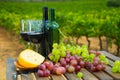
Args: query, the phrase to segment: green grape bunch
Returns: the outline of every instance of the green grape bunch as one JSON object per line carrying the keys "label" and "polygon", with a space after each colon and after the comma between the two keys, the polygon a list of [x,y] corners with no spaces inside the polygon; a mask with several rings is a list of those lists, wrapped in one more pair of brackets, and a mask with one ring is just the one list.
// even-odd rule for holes
{"label": "green grape bunch", "polygon": [[117,73],[119,72],[120,74],[120,61],[118,60],[116,60],[113,65],[112,68],[112,72]]}

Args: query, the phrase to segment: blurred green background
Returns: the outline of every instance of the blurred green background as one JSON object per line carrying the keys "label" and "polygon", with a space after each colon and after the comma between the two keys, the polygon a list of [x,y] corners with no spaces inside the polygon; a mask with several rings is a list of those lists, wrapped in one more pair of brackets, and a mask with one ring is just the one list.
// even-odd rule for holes
{"label": "blurred green background", "polygon": [[[120,0],[0,0],[0,26],[5,28],[12,33],[16,34],[14,35],[19,35],[20,29],[21,24],[20,24],[22,19],[31,19],[35,20],[42,19],[42,9],[44,6],[48,6],[50,8],[55,8],[56,12],[56,20],[60,26],[60,30],[61,30],[64,37],[61,38],[65,38],[65,36],[76,37],[74,38],[78,39],[82,36],[85,36],[88,41],[88,46],[90,46],[90,43],[89,38],[91,37],[95,37],[99,38],[100,42],[100,50],[103,50],[101,41],[102,43],[101,37],[104,36],[106,37],[106,45],[107,43],[105,50],[107,51],[111,44],[115,44],[117,46],[116,50],[118,56],[120,52],[120,6]],[[76,43],[79,44],[77,40],[76,39]]]}

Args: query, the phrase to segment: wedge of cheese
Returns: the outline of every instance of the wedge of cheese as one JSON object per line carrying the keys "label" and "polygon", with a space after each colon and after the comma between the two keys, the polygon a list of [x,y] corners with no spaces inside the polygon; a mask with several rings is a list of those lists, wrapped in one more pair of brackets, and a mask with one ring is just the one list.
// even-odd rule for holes
{"label": "wedge of cheese", "polygon": [[34,68],[41,64],[45,59],[45,57],[44,57],[38,53],[32,50],[28,49],[27,49],[23,51],[22,51],[19,56],[18,59],[18,63],[22,66],[26,68]]}

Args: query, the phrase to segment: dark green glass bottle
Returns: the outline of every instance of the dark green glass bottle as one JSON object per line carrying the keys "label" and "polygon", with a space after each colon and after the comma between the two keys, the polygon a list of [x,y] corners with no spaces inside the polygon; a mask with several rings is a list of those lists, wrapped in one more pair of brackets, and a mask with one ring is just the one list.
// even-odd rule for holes
{"label": "dark green glass bottle", "polygon": [[57,22],[55,20],[55,9],[51,8],[49,13],[50,15],[49,14],[50,18],[49,22],[47,26],[48,26],[48,38],[47,39],[49,44],[50,52],[52,51],[52,47],[53,43],[59,43],[59,39],[60,41],[59,36],[59,29],[58,31],[59,26]]}
{"label": "dark green glass bottle", "polygon": [[49,46],[46,44],[48,44],[46,36],[47,35],[47,31],[46,27],[48,22],[48,7],[43,7],[43,16],[42,25],[41,23],[43,35],[40,47],[40,52],[43,56],[47,58],[49,51],[48,53]]}

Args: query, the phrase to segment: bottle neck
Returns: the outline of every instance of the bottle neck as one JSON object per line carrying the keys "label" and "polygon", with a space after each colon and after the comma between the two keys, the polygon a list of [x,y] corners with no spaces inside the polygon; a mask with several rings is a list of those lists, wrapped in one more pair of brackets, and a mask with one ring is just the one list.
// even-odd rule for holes
{"label": "bottle neck", "polygon": [[50,10],[50,21],[55,21],[55,11],[52,7]]}
{"label": "bottle neck", "polygon": [[43,10],[43,21],[47,21],[48,19],[48,7],[44,7]]}

